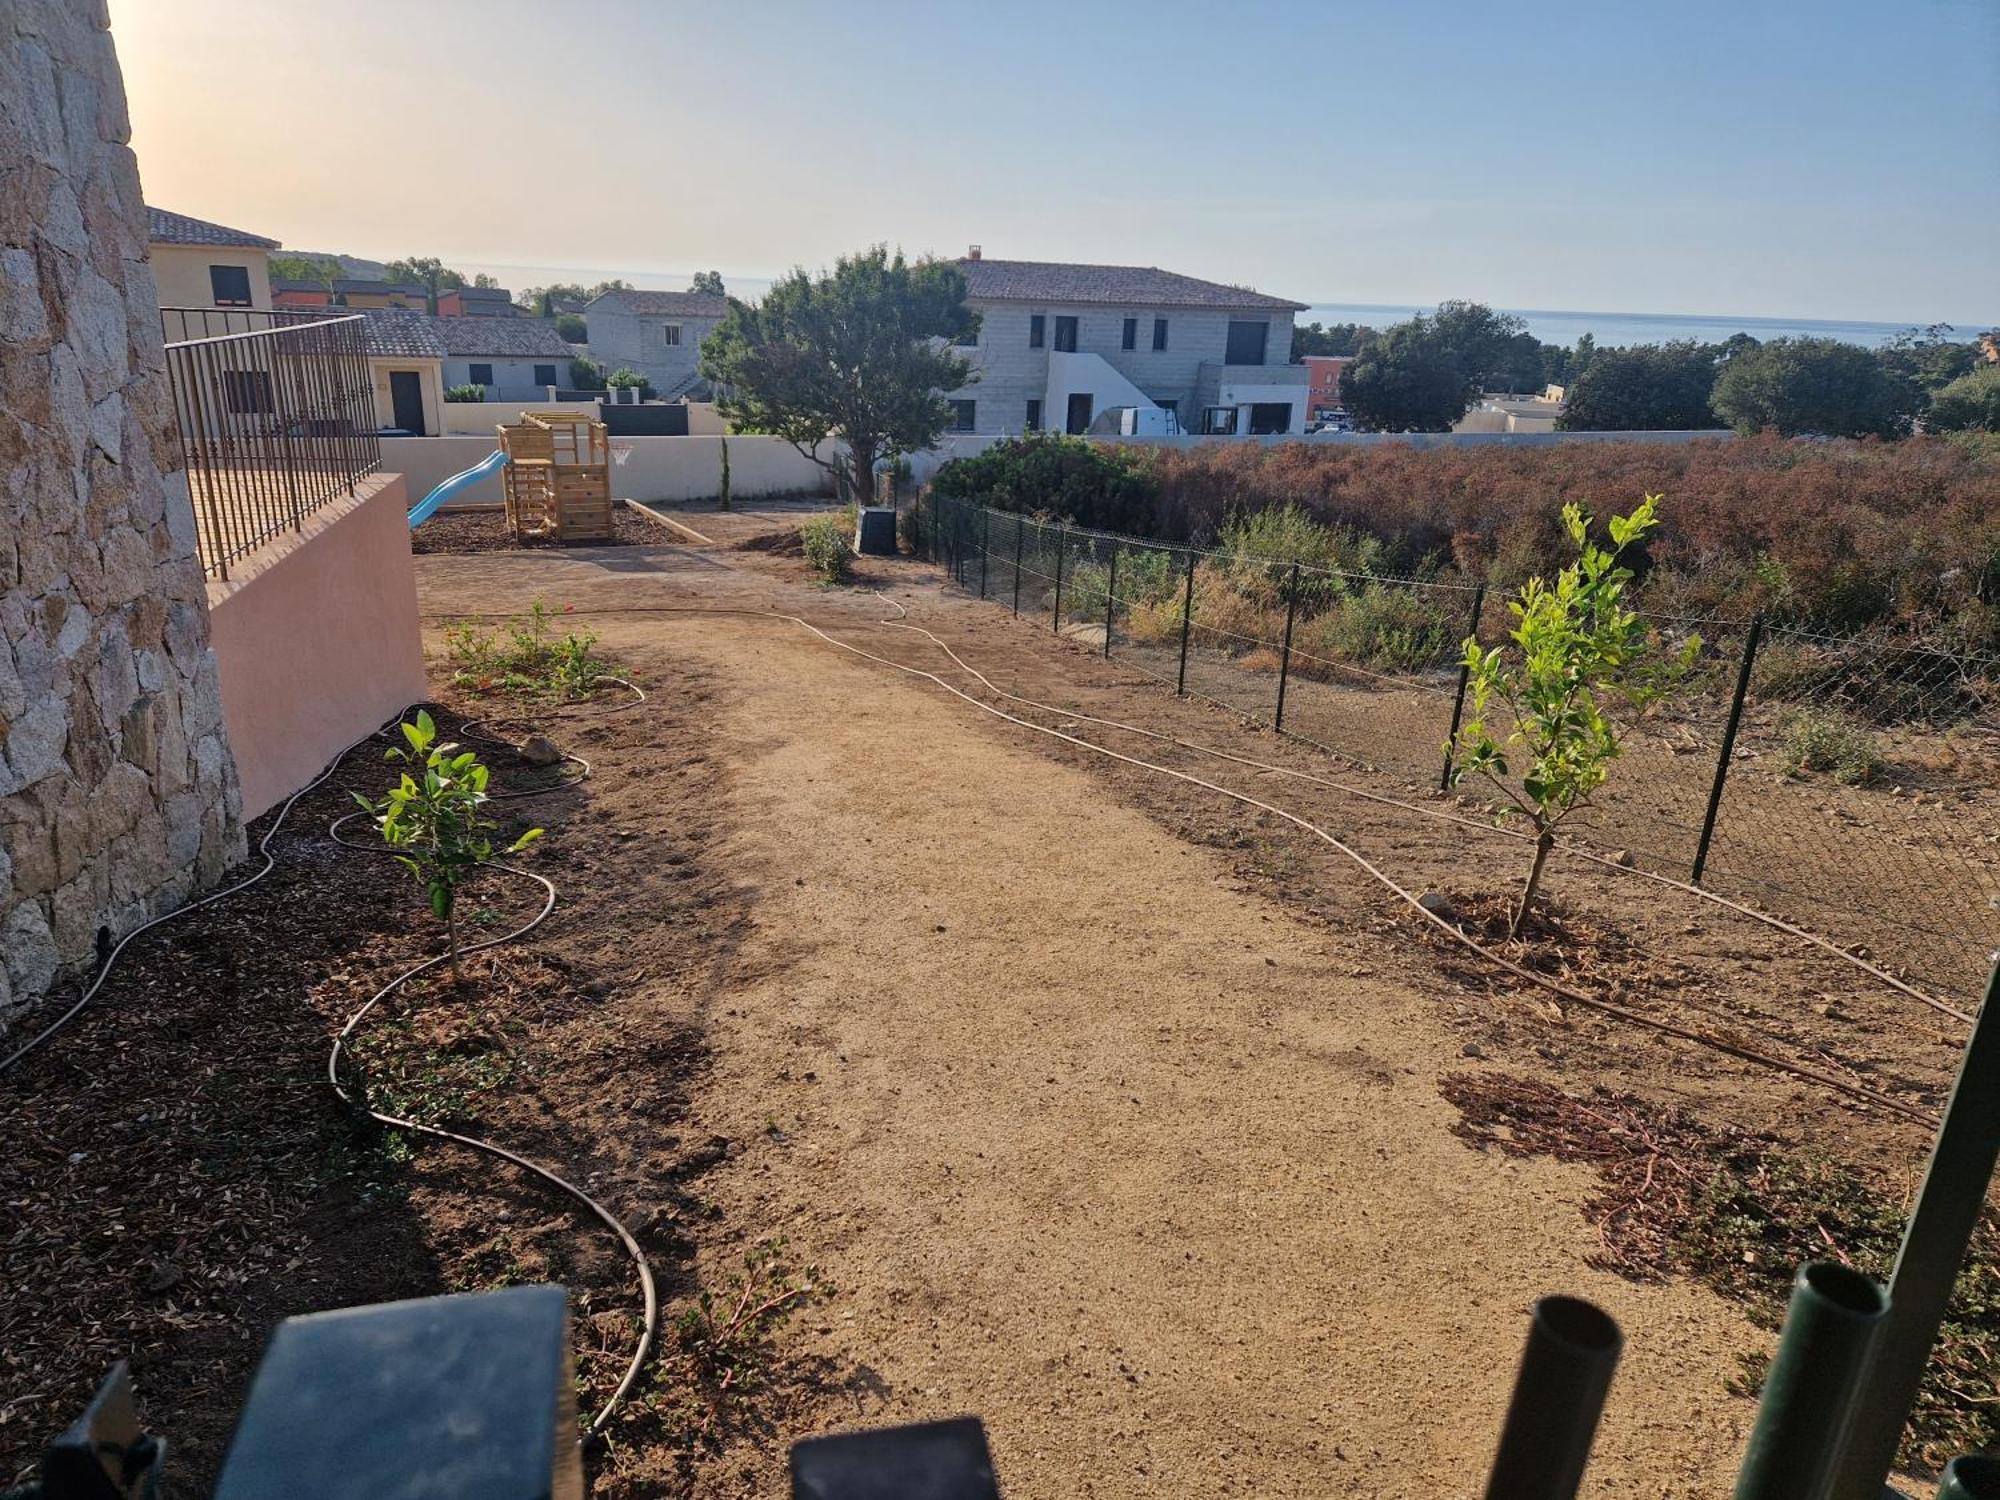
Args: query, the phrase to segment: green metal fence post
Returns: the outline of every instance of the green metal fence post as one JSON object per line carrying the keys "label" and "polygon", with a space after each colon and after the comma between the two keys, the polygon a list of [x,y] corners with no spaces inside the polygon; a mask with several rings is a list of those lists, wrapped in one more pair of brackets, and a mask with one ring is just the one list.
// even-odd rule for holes
{"label": "green metal fence post", "polygon": [[1487,1500],[1571,1500],[1580,1484],[1613,1373],[1622,1349],[1622,1335],[1615,1321],[1591,1303],[1573,1297],[1550,1296],[1535,1302],[1526,1344],[1485,1493]]}
{"label": "green metal fence post", "polygon": [[1052,633],[1060,633],[1060,620],[1064,566],[1065,542],[1065,527],[1059,522],[1056,528],[1057,554],[1054,582],[1054,596],[1052,626]]}
{"label": "green metal fence post", "polygon": [[[1440,784],[1440,791],[1448,791],[1452,784],[1455,744],[1461,723],[1465,698],[1469,681],[1469,667],[1461,662],[1448,736],[1444,749],[1444,761]],[[1483,612],[1486,584],[1482,582],[1476,587],[1467,637],[1476,641]]]}
{"label": "green metal fence post", "polygon": [[1757,1416],[1734,1492],[1735,1500],[1825,1500],[1840,1459],[1842,1444],[1874,1343],[1890,1305],[1882,1286],[1852,1267],[1821,1260],[1799,1268],[1779,1345],[1767,1374]]}
{"label": "green metal fence post", "polygon": [[1936,1500],[2000,1500],[2000,1459],[1967,1456],[1954,1460],[1945,1467]]}
{"label": "green metal fence post", "polygon": [[1886,1482],[1953,1286],[1984,1204],[2000,1150],[2000,964],[1995,964],[1940,1125],[1923,1182],[1906,1226],[1890,1282],[1890,1311],[1862,1385],[1833,1494],[1836,1500],[1876,1500]]}
{"label": "green metal fence post", "polygon": [[1762,633],[1764,617],[1760,610],[1752,619],[1739,669],[1692,869],[1692,882],[1699,883],[1703,877],[1740,721],[1753,663]]}
{"label": "green metal fence post", "polygon": [[1017,512],[1014,518],[1016,534],[1016,543],[1014,554],[1012,602],[1012,610],[1015,617],[1019,616],[1019,606],[1025,525],[1023,517]]}
{"label": "green metal fence post", "polygon": [[980,572],[979,598],[983,601],[987,598],[988,575],[990,552],[990,535],[991,509],[983,507],[981,512],[982,518],[981,565]]}
{"label": "green metal fence post", "polygon": [[1295,561],[1290,568],[1287,587],[1287,604],[1274,725],[1274,732],[1282,733],[1284,717],[1300,569],[1300,565]]}
{"label": "green metal fence post", "polygon": [[1177,683],[1177,695],[1185,696],[1185,688],[1195,575],[1196,553],[1190,545],[1188,556],[1188,565],[1184,597],[1183,620],[1179,649],[1179,665]]}
{"label": "green metal fence post", "polygon": [[1103,655],[1106,660],[1110,658],[1116,596],[1118,549],[1114,544],[1108,568],[1107,593]]}

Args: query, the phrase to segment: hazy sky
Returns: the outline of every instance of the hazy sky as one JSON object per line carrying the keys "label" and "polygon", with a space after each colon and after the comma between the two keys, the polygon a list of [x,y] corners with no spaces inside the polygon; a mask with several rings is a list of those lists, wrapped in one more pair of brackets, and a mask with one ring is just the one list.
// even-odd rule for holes
{"label": "hazy sky", "polygon": [[913,4],[496,0],[111,0],[148,201],[308,247],[386,258],[430,252],[466,269],[544,267],[666,277],[704,267],[758,277],[884,239],[910,251],[1153,264],[1316,302],[1428,303],[1458,295],[1509,307],[1988,323],[2000,320],[2000,0],[1610,0],[1386,0],[1292,4],[1163,0]]}

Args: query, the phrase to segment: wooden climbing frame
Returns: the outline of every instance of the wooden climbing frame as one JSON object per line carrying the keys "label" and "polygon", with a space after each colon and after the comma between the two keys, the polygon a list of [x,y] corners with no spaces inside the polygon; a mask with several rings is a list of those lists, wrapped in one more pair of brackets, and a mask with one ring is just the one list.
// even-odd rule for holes
{"label": "wooden climbing frame", "polygon": [[502,472],[508,528],[517,542],[528,536],[549,537],[561,543],[611,540],[612,534],[608,433],[605,424],[585,417],[566,415],[543,416],[523,412],[519,423],[498,425],[499,441],[509,460]]}

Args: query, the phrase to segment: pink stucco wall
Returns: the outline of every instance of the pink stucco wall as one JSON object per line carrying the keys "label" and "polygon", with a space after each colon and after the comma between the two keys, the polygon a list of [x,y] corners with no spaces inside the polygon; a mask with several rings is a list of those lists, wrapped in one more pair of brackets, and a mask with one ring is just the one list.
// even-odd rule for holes
{"label": "pink stucco wall", "polygon": [[239,771],[245,820],[269,809],[312,778],[334,754],[427,694],[404,479],[389,473],[362,483],[355,497],[324,507],[302,530],[257,553],[229,581],[209,584],[212,643],[218,663],[224,721]]}

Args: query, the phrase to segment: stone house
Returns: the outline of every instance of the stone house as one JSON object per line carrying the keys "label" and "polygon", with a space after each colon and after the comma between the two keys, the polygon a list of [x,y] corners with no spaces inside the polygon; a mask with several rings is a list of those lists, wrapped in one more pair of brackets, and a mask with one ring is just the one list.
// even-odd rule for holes
{"label": "stone house", "polygon": [[575,350],[563,340],[551,321],[532,318],[441,316],[426,318],[442,349],[444,383],[447,388],[469,384],[484,386],[487,401],[547,401],[549,387],[569,385],[569,365]]}
{"label": "stone house", "polygon": [[1307,371],[1290,360],[1294,316],[1305,304],[1154,268],[989,260],[976,247],[958,263],[968,282],[967,304],[982,316],[977,338],[960,348],[977,370],[978,382],[948,394],[957,412],[957,432],[1001,434],[1047,429],[1076,433],[1113,430],[1122,410],[1163,409],[1181,430],[1212,435],[1300,433],[1307,419]]}
{"label": "stone house", "polygon": [[606,292],[593,299],[584,309],[590,357],[602,364],[607,374],[628,367],[645,375],[659,397],[669,400],[699,392],[705,387],[698,370],[701,343],[728,312],[727,297],[705,293],[627,290]]}

